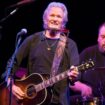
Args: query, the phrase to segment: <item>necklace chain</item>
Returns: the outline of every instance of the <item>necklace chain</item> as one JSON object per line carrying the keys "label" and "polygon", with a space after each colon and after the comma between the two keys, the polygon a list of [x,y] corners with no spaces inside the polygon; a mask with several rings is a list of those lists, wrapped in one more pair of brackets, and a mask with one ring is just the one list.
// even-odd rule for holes
{"label": "necklace chain", "polygon": [[45,40],[47,45],[47,50],[49,50],[50,51],[53,46],[55,46],[58,40],[57,40],[53,43],[50,45],[47,40],[48,39]]}
{"label": "necklace chain", "polygon": [[[55,46],[58,41],[58,39],[54,40],[56,41],[54,42],[50,45],[48,42],[47,37],[45,37],[45,41],[47,46],[47,50],[51,51],[49,50],[51,50],[53,46]],[[45,31],[43,35],[46,34],[46,31]],[[52,40],[53,40],[53,39],[52,38]]]}

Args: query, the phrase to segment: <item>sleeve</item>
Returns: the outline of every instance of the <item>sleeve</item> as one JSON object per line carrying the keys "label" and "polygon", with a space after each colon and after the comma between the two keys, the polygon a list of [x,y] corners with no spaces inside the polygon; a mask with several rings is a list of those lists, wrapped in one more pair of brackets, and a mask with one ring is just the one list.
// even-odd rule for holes
{"label": "sleeve", "polygon": [[12,72],[13,74],[13,76],[19,67],[22,61],[28,56],[30,48],[31,42],[32,37],[29,36],[29,37],[25,39],[18,49],[17,53],[16,54],[15,64],[14,64]]}

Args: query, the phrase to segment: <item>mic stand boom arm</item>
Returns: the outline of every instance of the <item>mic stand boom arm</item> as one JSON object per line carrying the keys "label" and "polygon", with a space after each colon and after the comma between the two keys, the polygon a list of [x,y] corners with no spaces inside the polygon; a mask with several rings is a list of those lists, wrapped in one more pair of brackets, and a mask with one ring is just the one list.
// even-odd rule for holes
{"label": "mic stand boom arm", "polygon": [[3,23],[5,21],[11,16],[16,13],[19,8],[17,8],[13,10],[9,13],[10,14],[0,20],[0,23]]}

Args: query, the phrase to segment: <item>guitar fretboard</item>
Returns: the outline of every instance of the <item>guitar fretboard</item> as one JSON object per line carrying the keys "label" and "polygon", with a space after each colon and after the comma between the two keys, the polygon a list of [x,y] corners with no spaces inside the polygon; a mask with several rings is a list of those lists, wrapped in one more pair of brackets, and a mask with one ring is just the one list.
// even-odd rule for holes
{"label": "guitar fretboard", "polygon": [[[36,91],[39,92],[41,90],[53,85],[55,83],[59,82],[59,81],[64,79],[68,77],[68,72],[70,72],[70,69],[66,71],[55,76],[50,78],[51,79],[46,80],[39,84],[35,86]],[[94,62],[93,61],[89,61],[85,63],[78,66],[77,67],[79,71],[86,71],[84,70],[90,68],[94,66]],[[71,70],[72,70],[72,69],[71,68]]]}
{"label": "guitar fretboard", "polygon": [[51,79],[46,80],[39,84],[35,86],[35,88],[37,92],[43,89],[53,85],[55,83],[56,83],[65,78],[68,77],[68,72],[70,71],[66,71],[56,76],[49,78]]}

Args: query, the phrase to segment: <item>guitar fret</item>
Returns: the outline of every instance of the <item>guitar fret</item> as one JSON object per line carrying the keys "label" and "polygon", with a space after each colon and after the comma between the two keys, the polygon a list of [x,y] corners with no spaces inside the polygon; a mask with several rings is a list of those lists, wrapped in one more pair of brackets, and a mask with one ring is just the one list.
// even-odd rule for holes
{"label": "guitar fret", "polygon": [[57,77],[52,77],[53,84],[57,81],[56,78]]}
{"label": "guitar fret", "polygon": [[49,85],[53,85],[54,81],[53,82],[53,77],[49,79]]}
{"label": "guitar fret", "polygon": [[36,88],[37,92],[45,88],[46,88],[46,84],[45,81],[41,83],[37,85],[36,84]]}
{"label": "guitar fret", "polygon": [[61,80],[67,77],[68,75],[67,76],[68,71],[64,72],[59,75],[59,80]]}
{"label": "guitar fret", "polygon": [[36,87],[36,92],[40,91],[41,89],[41,84],[40,84],[36,85],[35,89]]}
{"label": "guitar fret", "polygon": [[46,87],[48,87],[50,83],[49,80],[48,80],[44,81],[45,88]]}

